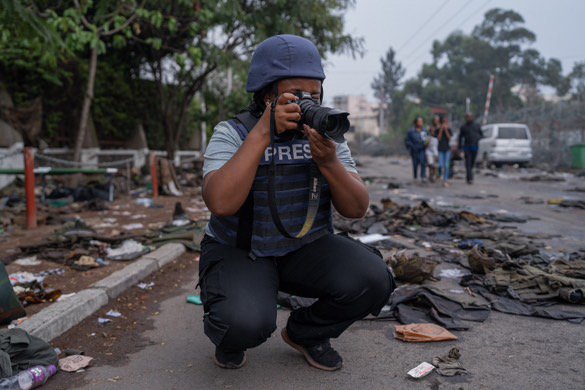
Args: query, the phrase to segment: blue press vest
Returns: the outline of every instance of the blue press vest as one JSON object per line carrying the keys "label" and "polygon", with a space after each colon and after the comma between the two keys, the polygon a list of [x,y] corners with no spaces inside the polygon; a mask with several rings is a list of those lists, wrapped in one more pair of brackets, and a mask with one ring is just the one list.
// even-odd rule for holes
{"label": "blue press vest", "polygon": [[[329,186],[324,178],[322,188],[318,213],[312,228],[308,234],[299,239],[292,239],[283,236],[273,222],[270,212],[268,196],[268,170],[272,157],[272,151],[270,146],[265,152],[258,168],[251,192],[253,203],[253,213],[252,230],[250,246],[252,254],[258,257],[282,256],[299,249],[306,244],[332,232],[331,197]],[[307,204],[309,195],[310,167],[312,162],[309,143],[307,139],[298,139],[280,143],[275,145],[276,170],[275,185],[277,200],[277,208],[283,224],[289,232],[294,233],[300,231],[306,218]],[[237,238],[239,222],[238,215],[227,217],[212,215],[208,227],[215,239],[224,244],[237,246]],[[250,131],[240,122],[236,120],[229,120],[230,124],[238,133],[243,142]]]}

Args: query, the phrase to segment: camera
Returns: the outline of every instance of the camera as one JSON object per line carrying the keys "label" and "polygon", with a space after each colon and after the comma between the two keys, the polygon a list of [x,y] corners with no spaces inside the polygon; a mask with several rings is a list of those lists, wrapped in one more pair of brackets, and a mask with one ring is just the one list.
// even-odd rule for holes
{"label": "camera", "polygon": [[349,129],[350,125],[348,118],[349,113],[333,108],[321,106],[319,102],[315,101],[309,92],[300,92],[295,94],[300,99],[296,101],[290,101],[290,103],[295,103],[299,105],[301,109],[301,119],[299,122],[299,131],[303,131],[303,124],[310,126],[326,137],[338,143],[345,142],[344,135]]}

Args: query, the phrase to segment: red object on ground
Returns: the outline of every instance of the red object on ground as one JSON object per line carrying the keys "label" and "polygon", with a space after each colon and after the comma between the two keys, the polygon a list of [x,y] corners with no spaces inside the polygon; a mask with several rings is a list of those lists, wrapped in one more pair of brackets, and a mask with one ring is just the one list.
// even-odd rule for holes
{"label": "red object on ground", "polygon": [[157,198],[158,196],[158,180],[157,159],[155,153],[151,153],[150,156],[150,164],[151,176],[152,184],[153,198]]}
{"label": "red object on ground", "polygon": [[33,149],[29,147],[25,147],[23,151],[24,157],[25,179],[25,193],[26,197],[27,219],[27,229],[33,229],[37,227],[37,212],[35,194],[35,184],[34,161]]}

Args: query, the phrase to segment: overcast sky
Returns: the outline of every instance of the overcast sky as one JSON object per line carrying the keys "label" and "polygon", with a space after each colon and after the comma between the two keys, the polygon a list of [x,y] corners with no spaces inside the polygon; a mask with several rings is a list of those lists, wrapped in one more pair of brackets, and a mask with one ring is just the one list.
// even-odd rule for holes
{"label": "overcast sky", "polygon": [[356,6],[348,11],[345,17],[347,32],[364,38],[366,53],[363,58],[353,59],[349,56],[329,56],[326,63],[326,75],[325,88],[328,101],[336,94],[364,94],[372,99],[371,81],[380,70],[380,59],[391,45],[397,52],[397,57],[407,69],[405,79],[416,75],[420,69],[422,64],[431,60],[430,50],[434,39],[442,40],[457,28],[467,33],[481,21],[486,11],[496,7],[515,10],[524,17],[526,27],[534,32],[537,37],[534,47],[546,58],[555,57],[562,61],[564,73],[570,72],[574,62],[585,60],[585,33],[583,27],[585,15],[585,0],[403,0],[357,0]]}

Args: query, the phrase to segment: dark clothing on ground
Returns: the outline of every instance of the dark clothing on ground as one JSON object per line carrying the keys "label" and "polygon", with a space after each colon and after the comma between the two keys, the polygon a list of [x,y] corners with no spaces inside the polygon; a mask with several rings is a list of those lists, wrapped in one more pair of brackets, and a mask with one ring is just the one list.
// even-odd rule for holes
{"label": "dark clothing on ground", "polygon": [[413,166],[413,175],[414,179],[417,179],[419,166],[420,166],[420,176],[422,179],[426,178],[426,163],[425,146],[426,148],[424,137],[423,135],[424,129],[419,132],[415,128],[411,128],[408,132],[406,136],[405,143],[407,150],[410,152]]}
{"label": "dark clothing on ground", "polygon": [[15,328],[10,330],[4,329],[0,330],[0,378],[6,378],[15,375],[19,372],[38,365],[46,366],[58,364],[58,358],[53,348],[47,343],[38,337],[32,336],[22,329]]}
{"label": "dark clothing on ground", "polygon": [[474,179],[474,174],[473,169],[475,165],[476,159],[478,152],[477,150],[465,150],[464,152],[465,158],[466,178],[467,182],[471,183]]}
{"label": "dark clothing on ground", "polygon": [[438,136],[438,151],[441,152],[446,152],[451,150],[450,147],[450,137],[452,137],[452,132],[451,128],[448,128],[442,131],[439,129],[437,134],[441,134],[441,135],[440,139]]}
{"label": "dark clothing on ground", "polygon": [[319,299],[313,305],[292,311],[287,324],[287,331],[295,341],[305,346],[313,346],[338,336],[354,322],[370,314],[377,314],[387,302],[394,287],[392,276],[377,251],[347,237],[329,234],[285,256],[251,259],[247,251],[219,243],[208,235],[203,239],[199,273],[202,299],[204,306],[204,331],[215,345],[225,351],[240,351],[257,346],[264,342],[276,328],[277,294],[279,290],[295,295]]}

